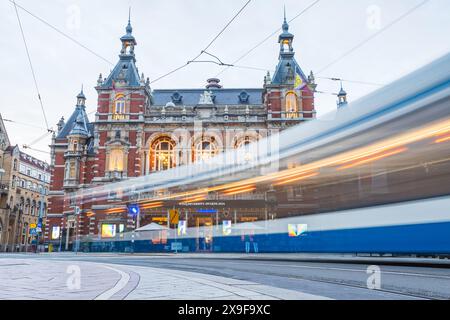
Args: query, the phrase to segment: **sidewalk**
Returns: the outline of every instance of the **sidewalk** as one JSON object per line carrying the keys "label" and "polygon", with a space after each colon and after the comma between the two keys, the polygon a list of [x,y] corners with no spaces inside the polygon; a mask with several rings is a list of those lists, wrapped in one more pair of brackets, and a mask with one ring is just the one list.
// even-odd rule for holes
{"label": "sidewalk", "polygon": [[210,275],[188,272],[145,267],[135,267],[86,262],[52,261],[45,260],[4,258],[0,260],[0,299],[15,300],[63,300],[67,299],[76,300],[147,300],[151,299],[174,300],[180,299],[187,300],[319,300],[327,298],[295,291],[263,285],[251,282]]}

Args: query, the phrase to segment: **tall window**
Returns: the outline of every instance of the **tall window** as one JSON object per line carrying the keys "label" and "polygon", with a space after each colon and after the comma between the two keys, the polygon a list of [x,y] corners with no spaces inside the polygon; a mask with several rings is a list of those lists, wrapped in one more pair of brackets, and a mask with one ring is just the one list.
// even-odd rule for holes
{"label": "tall window", "polygon": [[218,154],[218,148],[214,139],[215,138],[207,138],[197,142],[195,146],[194,161],[207,161],[209,160]]}
{"label": "tall window", "polygon": [[68,180],[76,179],[76,163],[74,162],[66,162],[65,169],[65,179]]}
{"label": "tall window", "polygon": [[109,156],[109,171],[123,172],[124,168],[124,154],[123,149],[117,148],[111,150]]}
{"label": "tall window", "polygon": [[124,119],[125,117],[126,110],[125,106],[125,98],[123,94],[120,94],[116,96],[113,106],[113,119],[118,120]]}
{"label": "tall window", "polygon": [[75,138],[73,141],[72,139],[72,144],[71,148],[72,146],[72,151],[76,152],[78,149],[78,142]]}
{"label": "tall window", "polygon": [[175,150],[175,142],[171,139],[167,137],[164,137],[157,140],[152,144],[151,153],[151,167],[152,171],[161,171],[166,170],[172,168],[176,166],[174,148]]}
{"label": "tall window", "polygon": [[244,138],[237,142],[235,147],[239,150],[237,156],[238,163],[251,161],[257,154],[257,152],[256,145],[251,146],[253,141],[248,135]]}
{"label": "tall window", "polygon": [[294,118],[298,118],[298,110],[297,95],[293,92],[289,92],[286,96],[286,110],[285,108],[286,114],[286,118],[290,118],[290,119]]}

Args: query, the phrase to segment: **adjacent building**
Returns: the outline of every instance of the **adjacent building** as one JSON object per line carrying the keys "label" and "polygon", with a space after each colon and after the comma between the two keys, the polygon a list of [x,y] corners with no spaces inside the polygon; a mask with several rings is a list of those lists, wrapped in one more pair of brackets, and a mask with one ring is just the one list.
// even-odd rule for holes
{"label": "adjacent building", "polygon": [[0,252],[18,252],[29,251],[39,242],[39,238],[43,239],[43,232],[47,209],[47,199],[50,183],[50,165],[47,163],[20,151],[19,147],[11,145],[2,119],[0,117],[0,175],[1,179],[0,190],[1,195],[0,202]]}

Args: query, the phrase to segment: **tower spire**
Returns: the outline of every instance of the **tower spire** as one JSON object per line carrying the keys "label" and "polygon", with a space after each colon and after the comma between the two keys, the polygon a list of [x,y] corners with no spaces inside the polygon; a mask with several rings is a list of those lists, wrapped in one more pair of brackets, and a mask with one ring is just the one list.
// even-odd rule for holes
{"label": "tower spire", "polygon": [[86,96],[84,94],[84,89],[83,91],[84,87],[83,84],[82,84],[80,93],[77,96],[77,106],[83,106],[83,107],[85,106]]}
{"label": "tower spire", "polygon": [[129,14],[128,23],[126,27],[126,34],[122,37],[121,38],[122,46],[121,55],[127,55],[135,57],[134,56],[134,48],[137,43],[133,35],[132,34],[133,29],[131,23],[131,6],[129,9]]}
{"label": "tower spire", "polygon": [[339,93],[338,94],[338,103],[337,101],[338,108],[340,108],[346,106],[348,104],[347,97],[347,92],[343,89],[343,85],[341,80],[341,88]]}

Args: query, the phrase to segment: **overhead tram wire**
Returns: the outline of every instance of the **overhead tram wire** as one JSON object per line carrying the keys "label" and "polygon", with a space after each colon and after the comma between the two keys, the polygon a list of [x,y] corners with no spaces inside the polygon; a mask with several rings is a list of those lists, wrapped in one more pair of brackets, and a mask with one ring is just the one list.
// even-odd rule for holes
{"label": "overhead tram wire", "polygon": [[114,66],[114,63],[103,57],[99,54],[97,53],[69,35],[59,29],[48,22],[42,18],[33,13],[22,6],[18,4],[13,0],[8,0],[12,3],[18,8],[22,10],[31,16],[47,26],[66,38],[87,51],[92,54],[98,58],[111,65]]}
{"label": "overhead tram wire", "polygon": [[[385,85],[385,84],[376,83],[363,81],[355,80],[351,80],[335,77],[316,77],[317,79],[321,79],[335,81],[351,83],[366,85],[371,86],[376,86],[381,87]],[[229,65],[229,67],[234,68],[245,69],[249,70],[262,71],[266,72],[269,71],[274,72],[274,70],[269,70],[265,68],[255,67],[251,66],[235,65]],[[319,93],[321,92],[316,91]]]}
{"label": "overhead tram wire", "polygon": [[376,86],[381,87],[386,85],[384,84],[376,83],[363,81],[351,80],[344,79],[335,77],[316,77],[317,79],[321,79],[334,81],[341,82],[345,82],[359,84],[371,86]]}
{"label": "overhead tram wire", "polygon": [[[231,24],[244,10],[250,3],[253,0],[247,0],[247,1],[225,26],[210,42],[198,55],[184,64],[179,67],[174,69],[150,82],[150,84],[152,84],[167,77],[180,70],[185,68],[186,67],[190,64],[196,62],[196,61],[201,55],[205,53],[211,56],[214,56],[206,52],[212,45],[225,31]],[[225,65],[223,63],[219,65]],[[216,57],[219,61],[221,60]]]}
{"label": "overhead tram wire", "polygon": [[319,70],[316,74],[320,74],[342,60],[375,38],[389,29],[420,8],[431,0],[424,0],[404,13],[400,16],[372,35],[362,41],[353,47],[331,62]]}
{"label": "overhead tram wire", "polygon": [[4,122],[14,123],[20,125],[26,126],[38,129],[47,130],[46,128],[38,126],[32,124],[26,123],[21,122],[9,119],[3,119]]}
{"label": "overhead tram wire", "polygon": [[40,92],[35,72],[31,58],[26,39],[22,25],[19,13],[15,1],[11,1],[14,5],[15,10],[22,37],[26,51],[27,56],[31,71],[34,82],[35,88],[37,92],[38,98],[40,104],[44,119],[46,127],[48,132],[52,132],[54,130],[50,129],[45,111]]}
{"label": "overhead tram wire", "polygon": [[[279,28],[273,32],[253,47],[241,56],[238,59],[231,63],[231,66],[228,66],[217,74],[216,77],[220,76],[220,75],[240,61],[246,57],[255,50],[271,38],[277,34],[283,29]],[[309,5],[288,21],[289,24],[301,16],[319,3],[322,0],[315,0],[314,2]]]}

